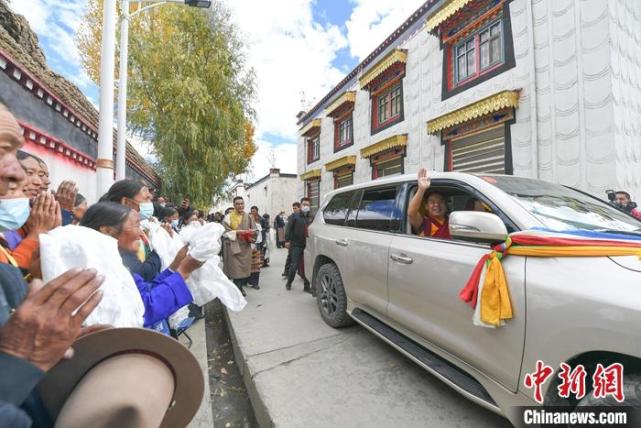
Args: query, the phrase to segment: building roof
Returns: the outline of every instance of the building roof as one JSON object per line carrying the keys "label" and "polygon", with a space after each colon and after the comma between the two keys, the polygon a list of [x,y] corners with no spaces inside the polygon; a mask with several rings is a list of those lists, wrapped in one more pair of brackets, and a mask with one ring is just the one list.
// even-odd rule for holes
{"label": "building roof", "polygon": [[[246,189],[249,189],[271,178],[271,173],[270,173],[256,181],[256,182],[246,185]],[[279,173],[278,177],[276,178],[294,178],[294,180],[297,176],[297,174]]]}
{"label": "building roof", "polygon": [[[60,75],[50,70],[46,62],[46,58],[39,46],[38,39],[25,18],[12,12],[4,0],[0,0],[0,49],[7,54],[38,81],[57,98],[72,111],[75,116],[87,127],[89,133],[97,142],[97,133],[99,118],[98,111],[93,105],[75,85]],[[131,144],[127,141],[126,154],[127,163],[152,182],[156,184],[160,183],[160,178]],[[114,149],[116,144],[116,138],[114,134]]]}
{"label": "building roof", "polygon": [[299,119],[298,124],[305,124],[317,115],[320,109],[329,104],[328,102],[344,87],[356,78],[360,72],[365,70],[367,66],[375,62],[380,55],[387,52],[388,48],[397,44],[398,39],[411,28],[418,26],[422,26],[424,24],[419,22],[434,6],[440,3],[440,0],[428,0],[420,7],[402,24],[359,64],[340,82],[331,90],[313,107]]}

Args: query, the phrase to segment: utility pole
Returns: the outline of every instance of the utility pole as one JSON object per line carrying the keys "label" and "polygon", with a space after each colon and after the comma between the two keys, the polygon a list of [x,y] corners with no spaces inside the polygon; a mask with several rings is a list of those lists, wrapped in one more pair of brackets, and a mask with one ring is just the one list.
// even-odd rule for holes
{"label": "utility pole", "polygon": [[104,0],[103,13],[103,27],[101,51],[100,82],[100,101],[98,147],[98,157],[96,162],[97,172],[98,196],[105,194],[113,183],[114,162],[113,157],[113,121],[114,99],[114,82],[116,19],[116,0]]}

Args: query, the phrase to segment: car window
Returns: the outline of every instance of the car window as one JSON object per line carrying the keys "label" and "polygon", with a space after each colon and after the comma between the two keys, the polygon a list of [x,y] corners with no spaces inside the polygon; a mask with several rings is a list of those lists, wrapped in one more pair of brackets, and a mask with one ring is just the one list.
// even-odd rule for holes
{"label": "car window", "polygon": [[397,207],[396,201],[397,187],[381,188],[365,190],[359,204],[355,227],[372,230],[381,231],[390,231],[398,229],[400,223],[401,215],[400,211]]}
{"label": "car window", "polygon": [[518,177],[498,176],[489,175],[480,177],[499,188],[511,196],[525,209],[535,216],[545,227],[556,230],[574,230],[579,229],[630,232],[641,231],[641,222],[596,198],[563,186],[538,180]]}
{"label": "car window", "polygon": [[[476,191],[470,188],[466,189],[453,185],[435,185],[430,188],[430,191],[437,191],[445,196],[449,214],[458,211],[478,211],[496,214],[503,222],[506,226],[508,233],[512,233],[518,231],[516,227],[501,210],[496,207],[493,203]],[[409,206],[409,202],[418,188],[414,185],[408,193],[407,203]],[[407,218],[407,225],[406,230],[408,234],[416,235],[412,229],[409,218]],[[425,215],[423,207],[420,212]]]}
{"label": "car window", "polygon": [[325,223],[335,225],[344,225],[346,217],[354,192],[344,192],[334,196],[323,211],[323,216]]}

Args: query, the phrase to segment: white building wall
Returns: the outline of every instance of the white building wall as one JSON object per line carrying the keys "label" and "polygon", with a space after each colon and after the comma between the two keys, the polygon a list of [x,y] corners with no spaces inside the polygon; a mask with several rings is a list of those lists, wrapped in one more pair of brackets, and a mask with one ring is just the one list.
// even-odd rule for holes
{"label": "white building wall", "polygon": [[[635,200],[641,204],[641,2],[636,0],[607,1],[609,18],[603,18],[603,13],[596,15],[601,20],[607,20],[610,26],[609,30],[610,62],[609,67],[612,80],[612,89],[611,100],[614,116],[614,150],[610,151],[611,155],[608,159],[613,159],[610,163],[614,165],[616,172],[616,187],[630,192]],[[604,9],[604,4],[591,0],[599,4],[599,10]],[[600,34],[599,40],[604,40],[604,35]],[[608,67],[608,64],[601,64],[602,67]]]}
{"label": "white building wall", "polygon": [[233,198],[239,196],[245,200],[245,207],[247,212],[254,205],[258,207],[261,214],[267,213],[272,217],[281,211],[290,212],[292,202],[298,199],[297,194],[297,184],[300,180],[296,177],[289,174],[282,175],[279,173],[274,173],[268,178],[253,184],[237,183],[230,191],[228,196],[218,201],[212,210],[224,212],[226,208],[233,206]]}
{"label": "white building wall", "polygon": [[[515,0],[509,3],[515,67],[443,101],[441,97],[443,72],[443,55],[438,38],[421,29],[401,37],[402,42],[393,48],[408,49],[406,72],[403,82],[404,121],[374,135],[370,133],[371,104],[368,92],[359,90],[358,81],[341,89],[328,103],[346,91],[356,91],[357,95],[353,116],[355,145],[333,154],[333,121],[321,112],[315,118],[322,117],[320,160],[307,166],[305,140],[299,137],[298,152],[298,174],[322,167],[321,197],[333,189],[333,174],[324,170],[325,163],[346,155],[357,155],[354,183],[372,180],[369,160],[360,157],[360,149],[397,134],[408,134],[407,154],[404,165],[406,173],[415,173],[421,165],[441,172],[444,166],[444,148],[439,137],[427,134],[426,122],[503,90],[521,89],[515,121],[510,128],[514,174],[577,187],[599,196],[608,188],[626,189],[641,200],[641,0],[610,1],[594,0]],[[297,188],[298,195],[303,196],[304,188],[302,181]]]}

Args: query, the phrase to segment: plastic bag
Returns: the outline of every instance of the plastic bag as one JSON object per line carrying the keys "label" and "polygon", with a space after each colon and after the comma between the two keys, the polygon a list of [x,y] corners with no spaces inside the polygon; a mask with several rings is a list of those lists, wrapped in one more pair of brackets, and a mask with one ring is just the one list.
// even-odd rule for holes
{"label": "plastic bag", "polygon": [[103,297],[100,303],[85,321],[85,325],[102,324],[109,324],[115,327],[142,327],[145,308],[138,290],[132,276],[123,263],[117,247],[117,240],[109,236],[89,228],[73,225],[62,226],[39,236],[42,274],[45,282],[52,280],[68,270],[76,267],[96,269],[98,273],[106,277],[101,287]]}

